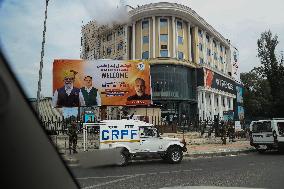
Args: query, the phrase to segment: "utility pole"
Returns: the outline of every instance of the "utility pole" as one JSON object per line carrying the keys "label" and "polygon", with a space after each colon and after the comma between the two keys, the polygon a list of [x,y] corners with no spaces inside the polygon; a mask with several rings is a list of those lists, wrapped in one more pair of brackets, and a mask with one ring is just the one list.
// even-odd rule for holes
{"label": "utility pole", "polygon": [[39,77],[38,84],[37,97],[36,110],[38,114],[39,115],[40,115],[39,108],[40,99],[41,89],[42,72],[43,66],[44,49],[45,43],[46,26],[47,16],[47,12],[48,4],[49,0],[46,0],[45,15],[44,21],[43,38],[42,42],[41,57],[40,62]]}

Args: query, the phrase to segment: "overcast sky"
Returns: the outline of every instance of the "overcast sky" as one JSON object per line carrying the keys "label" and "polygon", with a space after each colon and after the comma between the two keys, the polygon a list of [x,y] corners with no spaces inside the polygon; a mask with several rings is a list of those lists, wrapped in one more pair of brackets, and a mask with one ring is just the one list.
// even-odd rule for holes
{"label": "overcast sky", "polygon": [[[194,10],[226,38],[230,39],[233,44],[239,49],[240,55],[240,72],[246,72],[259,65],[259,61],[257,57],[257,47],[256,42],[262,32],[269,29],[275,34],[278,34],[280,43],[278,47],[278,52],[283,51],[284,47],[284,15],[283,10],[284,4],[284,0],[178,0],[169,0],[169,2],[177,2],[189,6]],[[0,0],[0,44],[10,62],[13,69],[29,97],[34,97],[36,96],[42,37],[43,23],[45,4],[45,0],[30,0],[26,1],[20,0]],[[52,63],[54,59],[64,58],[69,59],[80,59],[80,42],[82,22],[85,23],[94,18],[102,23],[108,23],[124,16],[117,8],[120,0],[84,0],[80,1],[74,0],[49,0],[46,40],[43,75],[42,92],[44,96],[52,96]],[[123,0],[128,4],[134,7],[141,5],[160,1],[154,0]]]}

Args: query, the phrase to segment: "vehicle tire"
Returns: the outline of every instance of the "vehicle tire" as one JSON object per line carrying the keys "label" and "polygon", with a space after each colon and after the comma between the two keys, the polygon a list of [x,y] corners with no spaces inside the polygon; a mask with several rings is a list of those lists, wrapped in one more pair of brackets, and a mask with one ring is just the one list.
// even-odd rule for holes
{"label": "vehicle tire", "polygon": [[176,146],[172,146],[174,147],[169,147],[168,151],[167,149],[166,160],[170,163],[175,164],[180,163],[183,158],[183,153],[180,147]]}
{"label": "vehicle tire", "polygon": [[125,166],[129,163],[130,157],[129,152],[127,150],[123,150],[125,151],[122,151],[120,155],[121,159],[120,160],[117,164],[119,166]]}

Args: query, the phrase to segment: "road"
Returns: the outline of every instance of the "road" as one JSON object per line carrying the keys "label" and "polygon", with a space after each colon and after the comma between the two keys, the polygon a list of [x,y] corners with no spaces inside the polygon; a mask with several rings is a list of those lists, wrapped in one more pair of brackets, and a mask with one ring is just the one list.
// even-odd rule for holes
{"label": "road", "polygon": [[125,167],[121,167],[111,166],[95,168],[89,168],[73,167],[72,172],[83,188],[148,188],[146,189],[180,186],[211,186],[234,187],[264,188],[279,189],[284,189],[284,155],[273,152],[264,154],[252,153],[244,155],[234,156],[208,158],[188,159],[184,159],[181,164],[175,165],[165,163],[159,160],[151,161],[144,161],[134,162]]}

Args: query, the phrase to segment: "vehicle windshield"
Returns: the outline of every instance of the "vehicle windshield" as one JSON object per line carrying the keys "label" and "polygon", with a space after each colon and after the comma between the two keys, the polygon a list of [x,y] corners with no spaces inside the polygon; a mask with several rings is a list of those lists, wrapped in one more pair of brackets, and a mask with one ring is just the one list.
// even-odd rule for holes
{"label": "vehicle windshield", "polygon": [[[0,0],[0,48],[12,71],[47,136],[62,159],[82,188],[131,188],[202,187],[240,187],[278,189],[284,186],[283,172],[284,168],[282,151],[284,131],[284,39],[284,0],[201,0],[50,0]],[[2,77],[0,73],[0,100],[2,97]],[[2,110],[10,111],[0,105],[0,119]],[[11,94],[11,99],[17,102],[16,95]],[[9,126],[25,128],[25,125],[13,125]],[[13,115],[15,119],[23,115]],[[6,147],[7,140],[1,144]],[[278,120],[277,124],[278,131],[274,124]]]}
{"label": "vehicle windshield", "polygon": [[257,122],[253,124],[252,128],[252,132],[256,132],[254,133],[261,132],[272,132],[271,122],[267,121],[263,122]]}

